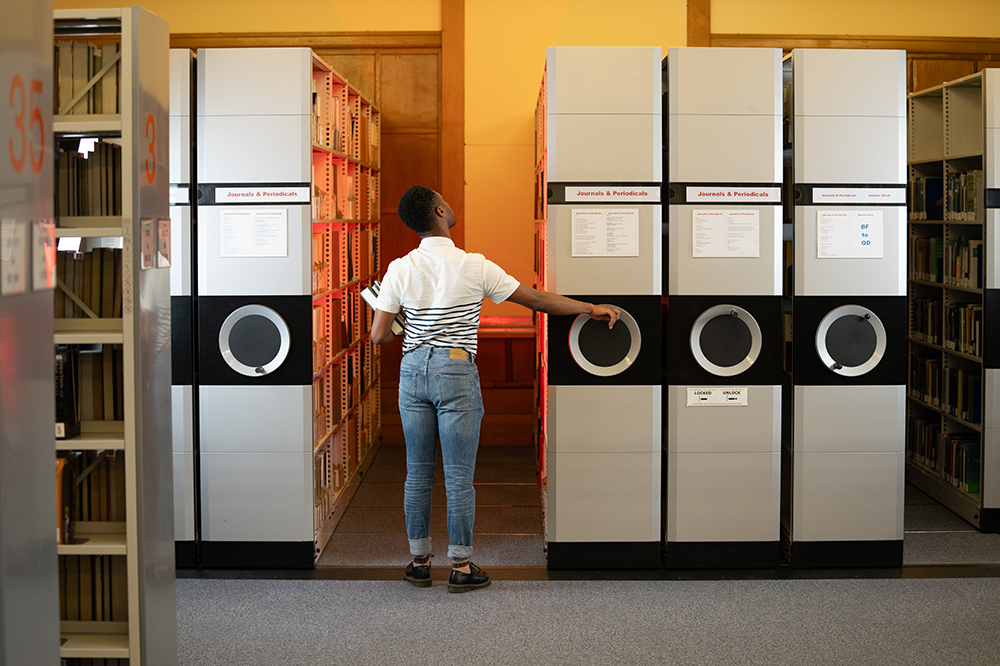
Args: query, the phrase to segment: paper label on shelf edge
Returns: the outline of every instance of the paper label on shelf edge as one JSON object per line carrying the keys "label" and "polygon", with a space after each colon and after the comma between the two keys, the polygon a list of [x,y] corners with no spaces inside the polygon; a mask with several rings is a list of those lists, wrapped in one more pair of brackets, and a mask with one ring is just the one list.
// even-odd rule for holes
{"label": "paper label on shelf edge", "polygon": [[884,204],[906,204],[906,187],[892,188],[826,188],[814,187],[812,195],[813,203],[861,203]]}
{"label": "paper label on shelf edge", "polygon": [[12,295],[24,293],[28,288],[28,281],[30,270],[30,260],[29,247],[30,241],[28,225],[26,220],[2,219],[0,223],[0,295]]}
{"label": "paper label on shelf edge", "polygon": [[215,203],[261,203],[265,202],[286,203],[311,203],[310,188],[306,187],[295,187],[233,188],[217,187],[215,191]]}
{"label": "paper label on shelf edge", "polygon": [[744,187],[686,187],[686,199],[688,203],[703,202],[758,202],[781,203],[781,187],[748,188]]}
{"label": "paper label on shelf edge", "polygon": [[849,258],[880,259],[884,257],[883,210],[878,210],[818,210],[816,228],[817,259],[838,259]]}
{"label": "paper label on shelf edge", "polygon": [[572,213],[572,257],[639,257],[639,208],[573,208]]}
{"label": "paper label on shelf edge", "polygon": [[630,201],[659,202],[661,195],[661,186],[652,186],[648,187],[641,186],[637,187],[565,187],[565,202],[571,202]]}
{"label": "paper label on shelf edge", "polygon": [[692,258],[760,258],[760,211],[756,209],[736,209],[734,210],[693,210],[692,215]]}
{"label": "paper label on shelf edge", "polygon": [[687,406],[720,406],[735,407],[748,406],[748,387],[733,387],[721,388],[687,387]]}
{"label": "paper label on shelf edge", "polygon": [[222,214],[220,234],[220,257],[288,257],[288,209],[256,209],[240,211],[227,211]]}

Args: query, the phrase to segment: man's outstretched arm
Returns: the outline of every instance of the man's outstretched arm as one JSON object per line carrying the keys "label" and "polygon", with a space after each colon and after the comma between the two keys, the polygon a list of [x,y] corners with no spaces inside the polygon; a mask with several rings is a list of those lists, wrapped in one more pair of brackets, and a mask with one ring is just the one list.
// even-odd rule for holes
{"label": "man's outstretched arm", "polygon": [[572,315],[587,314],[594,319],[609,322],[609,328],[613,327],[621,312],[617,307],[593,304],[568,298],[555,293],[538,290],[522,284],[506,299],[535,311],[539,311],[554,315]]}

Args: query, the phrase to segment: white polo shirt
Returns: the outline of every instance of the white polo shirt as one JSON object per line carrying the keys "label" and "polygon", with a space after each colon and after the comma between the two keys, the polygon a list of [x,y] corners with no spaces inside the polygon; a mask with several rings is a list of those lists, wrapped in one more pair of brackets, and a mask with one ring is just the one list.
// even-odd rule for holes
{"label": "white polo shirt", "polygon": [[521,284],[481,254],[467,253],[456,247],[451,239],[442,237],[428,237],[423,239],[418,247],[405,256],[391,262],[384,274],[376,305],[379,310],[394,314],[402,310],[406,319],[403,349],[404,354],[420,346],[429,346],[464,349],[471,354],[476,354],[480,310],[484,299],[489,298],[495,303],[504,302]]}

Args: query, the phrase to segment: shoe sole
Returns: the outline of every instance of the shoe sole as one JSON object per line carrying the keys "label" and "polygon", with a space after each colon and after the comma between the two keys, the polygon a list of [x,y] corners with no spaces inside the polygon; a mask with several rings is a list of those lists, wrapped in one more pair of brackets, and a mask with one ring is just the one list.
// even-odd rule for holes
{"label": "shoe sole", "polygon": [[432,581],[429,579],[413,579],[404,577],[404,580],[410,584],[416,587],[429,587],[432,585]]}
{"label": "shoe sole", "polygon": [[448,593],[463,593],[479,589],[490,587],[491,581],[487,581],[484,583],[478,584],[456,585],[449,584],[448,589]]}

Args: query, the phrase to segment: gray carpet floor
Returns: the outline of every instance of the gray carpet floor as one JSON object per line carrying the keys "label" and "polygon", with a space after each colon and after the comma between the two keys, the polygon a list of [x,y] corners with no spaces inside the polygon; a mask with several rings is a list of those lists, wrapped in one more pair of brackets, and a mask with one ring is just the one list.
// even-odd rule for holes
{"label": "gray carpet floor", "polygon": [[949,564],[967,564],[1000,563],[1000,534],[985,534],[909,483],[906,487],[904,514],[904,565]]}
{"label": "gray carpet floor", "polygon": [[461,595],[448,594],[443,583],[419,590],[399,581],[177,580],[179,666],[312,665],[515,664],[538,665],[626,664],[631,665],[863,665],[1000,665],[995,629],[1000,621],[1000,578],[963,579],[696,581],[495,581],[490,588]]}

